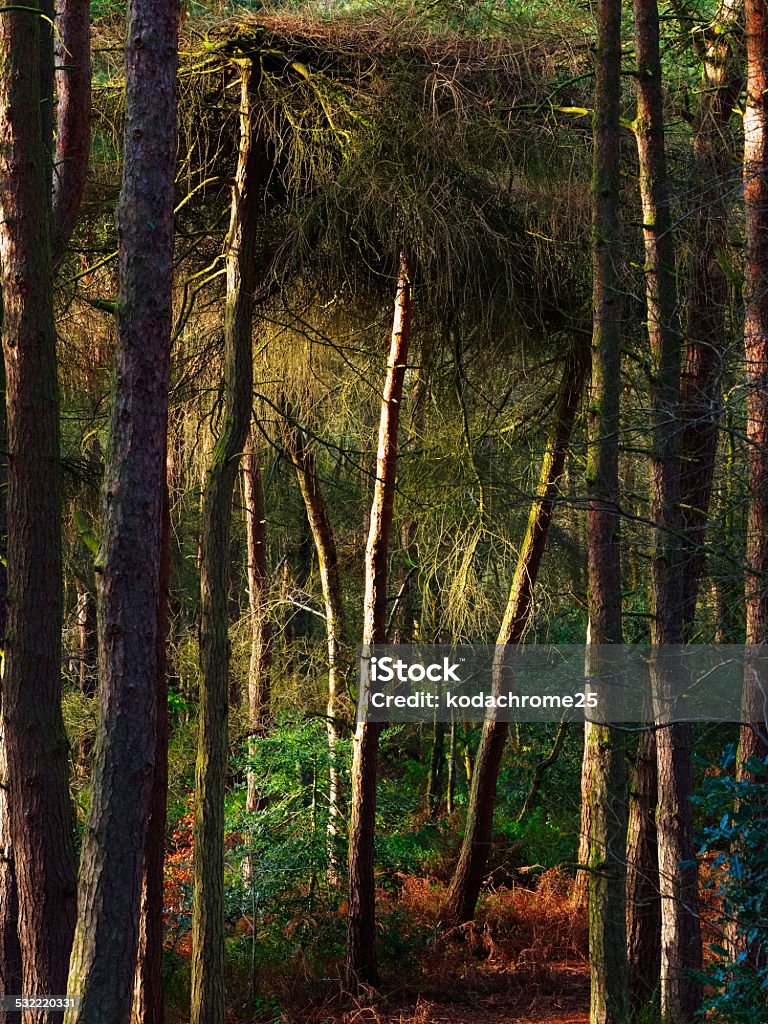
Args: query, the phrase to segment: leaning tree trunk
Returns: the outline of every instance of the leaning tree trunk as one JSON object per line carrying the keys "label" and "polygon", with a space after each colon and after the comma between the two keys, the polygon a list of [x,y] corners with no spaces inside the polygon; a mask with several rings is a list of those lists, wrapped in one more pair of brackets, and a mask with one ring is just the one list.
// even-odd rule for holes
{"label": "leaning tree trunk", "polygon": [[[257,432],[251,429],[248,447],[242,458],[242,477],[246,521],[247,571],[251,628],[251,648],[248,683],[249,728],[249,749],[253,750],[260,737],[266,734],[270,726],[270,677],[272,654],[272,641],[271,626],[268,616],[268,601],[269,581],[266,556],[266,529],[263,488],[259,458]],[[253,769],[248,769],[246,808],[251,814],[263,809],[265,801]]]}
{"label": "leaning tree trunk", "polygon": [[176,156],[176,67],[179,6],[172,0],[131,0],[125,49],[126,111],[123,181],[117,217],[119,246],[119,318],[110,448],[104,483],[103,541],[99,558],[99,653],[101,708],[91,810],[81,858],[78,919],[67,990],[81,998],[80,1008],[67,1013],[67,1024],[127,1024],[131,1014],[139,932],[145,841],[150,813],[156,754],[156,723],[163,530],[170,341],[172,321],[174,183]]}
{"label": "leaning tree trunk", "polygon": [[[588,457],[587,462],[589,623],[586,676],[604,677],[604,647],[622,643],[621,564],[619,530],[619,447],[622,325],[621,314],[620,176],[621,0],[601,0],[598,9],[598,42],[595,98],[593,176],[593,325],[591,382],[588,421]],[[621,1024],[626,1020],[627,980],[625,900],[626,826],[627,819],[624,733],[608,724],[593,723],[586,731],[586,758],[592,763],[589,773],[589,939],[591,974],[590,1024]],[[602,684],[596,681],[591,686],[599,692]]]}
{"label": "leaning tree trunk", "polygon": [[[365,591],[363,617],[363,645],[369,647],[386,641],[387,566],[394,501],[398,448],[398,429],[411,332],[412,308],[411,268],[405,254],[401,253],[390,349],[381,407],[375,481],[365,559]],[[381,725],[361,720],[356,727],[353,746],[351,813],[349,844],[349,904],[347,928],[347,974],[350,987],[378,984],[375,936],[374,842],[378,747]]]}
{"label": "leaning tree trunk", "polygon": [[343,650],[343,607],[341,579],[334,533],[317,472],[316,461],[313,450],[307,446],[303,431],[297,424],[287,424],[284,436],[284,444],[295,469],[318,562],[324,605],[328,668],[328,700],[326,714],[326,724],[329,752],[329,808],[328,829],[329,851],[329,881],[335,885],[340,879],[336,845],[342,811],[342,797],[338,765],[341,715],[340,701],[344,691],[345,670]]}
{"label": "leaning tree trunk", "polygon": [[256,233],[260,196],[261,153],[251,125],[256,71],[247,63],[241,70],[240,144],[226,254],[227,278],[223,428],[214,448],[205,484],[201,529],[201,673],[197,759],[196,763],[192,980],[191,1024],[223,1024],[225,1014],[224,991],[224,804],[227,758],[229,646],[228,635],[228,596],[229,546],[232,499],[240,458],[248,433],[252,409],[253,358],[252,353],[253,295],[256,283]]}
{"label": "leaning tree trunk", "polygon": [[[16,871],[23,973],[21,992],[66,993],[67,968],[75,921],[74,825],[68,790],[67,742],[61,715],[61,478],[59,448],[59,411],[49,235],[49,198],[46,169],[50,160],[42,139],[39,47],[40,23],[35,3],[0,10],[0,209],[0,262],[3,296],[3,344],[7,384],[8,472],[8,591],[3,698],[12,858]],[[24,1018],[47,1024],[56,1014],[28,1012]]]}
{"label": "leaning tree trunk", "polygon": [[[748,645],[768,644],[768,177],[765,172],[768,161],[768,13],[764,0],[745,0],[748,66],[747,103],[744,124],[744,186],[746,249],[746,274],[744,339],[748,381],[747,434],[749,449],[749,506],[747,530],[745,599],[746,611],[746,641]],[[742,727],[740,742],[740,774],[745,775],[744,763],[751,757],[765,758],[768,754],[768,718],[765,707],[765,679],[758,660],[753,663],[748,658],[744,677],[743,719],[750,724]]]}
{"label": "leaning tree trunk", "polygon": [[[655,645],[680,645],[683,639],[682,517],[680,507],[680,449],[679,438],[681,341],[677,325],[674,252],[666,169],[658,10],[656,0],[634,0],[637,65],[637,115],[635,127],[638,149],[645,252],[647,323],[652,364],[651,411],[653,426],[653,453],[651,461],[651,506],[655,529],[651,569],[652,583],[652,640]],[[657,827],[662,926],[661,949],[661,1012],[671,1020],[690,1020],[700,1006],[701,986],[692,974],[701,966],[701,934],[698,913],[697,871],[693,843],[690,731],[686,724],[674,723],[657,731],[658,802]],[[663,700],[670,695],[668,659],[658,654],[651,663],[652,691]]]}
{"label": "leaning tree trunk", "polygon": [[[558,495],[574,420],[582,396],[588,361],[575,344],[567,356],[553,425],[542,467],[535,500],[531,510],[497,641],[498,645],[519,644],[530,619],[534,589]],[[480,745],[472,773],[470,797],[463,843],[444,909],[444,920],[458,924],[473,918],[490,849],[497,778],[509,723],[493,719],[484,722]]]}

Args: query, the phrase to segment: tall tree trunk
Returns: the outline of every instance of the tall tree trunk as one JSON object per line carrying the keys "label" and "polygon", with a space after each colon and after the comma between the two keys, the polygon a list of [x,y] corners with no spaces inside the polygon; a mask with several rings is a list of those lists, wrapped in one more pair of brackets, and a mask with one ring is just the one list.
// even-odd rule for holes
{"label": "tall tree trunk", "polygon": [[201,530],[201,682],[195,792],[195,826],[191,1024],[224,1024],[224,805],[227,752],[229,648],[228,633],[228,599],[229,551],[232,497],[241,455],[251,420],[253,368],[252,343],[253,295],[256,283],[256,232],[260,199],[260,181],[263,159],[258,141],[252,137],[252,112],[256,72],[249,63],[241,69],[240,144],[226,252],[227,280],[223,426],[212,455],[205,484]]}
{"label": "tall tree trunk", "polygon": [[[3,343],[7,384],[8,456],[8,592],[3,699],[11,837],[19,904],[19,929],[23,963],[22,992],[65,993],[67,969],[75,921],[75,890],[73,819],[68,790],[67,742],[61,715],[61,479],[59,445],[59,412],[49,230],[48,155],[42,141],[40,77],[40,19],[34,3],[0,13],[0,139],[0,262],[3,296]],[[55,1014],[29,1012],[24,1019],[49,1024]]]}
{"label": "tall tree trunk", "polygon": [[56,14],[55,55],[56,64],[57,124],[52,189],[52,243],[55,263],[60,260],[74,227],[85,188],[90,148],[90,119],[91,105],[90,0],[58,0]]}
{"label": "tall tree trunk", "polygon": [[167,408],[172,317],[174,184],[176,156],[176,70],[179,8],[174,0],[131,0],[125,48],[126,104],[123,181],[117,216],[119,247],[119,314],[110,449],[104,484],[103,540],[99,559],[99,652],[101,707],[91,810],[81,856],[78,923],[70,967],[68,991],[81,997],[80,1009],[68,1012],[67,1024],[128,1024],[131,1012],[138,945],[145,842],[151,809],[156,753],[156,723],[163,536],[163,499],[166,483]]}
{"label": "tall tree trunk", "polygon": [[445,755],[444,746],[446,727],[443,721],[435,721],[433,731],[433,739],[431,747],[426,798],[426,803],[429,819],[433,821],[437,819],[441,801],[443,770]]}
{"label": "tall tree trunk", "polygon": [[[635,126],[638,149],[645,252],[647,322],[652,365],[651,406],[653,425],[653,453],[651,463],[651,506],[655,526],[652,562],[652,640],[655,645],[680,645],[683,640],[683,579],[681,542],[679,413],[681,343],[677,323],[674,252],[666,169],[658,10],[656,0],[634,0],[637,65],[637,116]],[[658,799],[657,824],[660,889],[662,905],[661,1012],[671,1020],[689,1021],[700,1005],[701,986],[689,973],[701,967],[701,935],[698,913],[697,872],[693,844],[690,730],[686,724],[676,723],[657,731]],[[658,655],[651,663],[652,691],[663,700],[670,688],[667,659]]]}
{"label": "tall tree trunk", "polygon": [[86,697],[93,697],[97,689],[97,618],[95,597],[87,585],[76,579],[77,602],[76,611],[76,619],[78,642],[78,670],[80,690]]}
{"label": "tall tree trunk", "polygon": [[155,741],[155,760],[145,852],[140,922],[131,1024],[164,1024],[163,956],[164,922],[163,918],[164,872],[167,809],[169,721],[168,716],[167,642],[169,610],[170,553],[170,505],[166,470],[163,493],[157,644],[157,699]]}
{"label": "tall tree trunk", "polygon": [[[593,329],[588,434],[587,484],[589,497],[588,532],[589,637],[586,670],[594,689],[601,690],[605,647],[622,643],[621,567],[619,529],[619,449],[622,322],[621,302],[620,183],[621,0],[603,0],[599,4],[593,154]],[[586,757],[591,763],[588,788],[589,812],[589,936],[591,975],[590,1024],[622,1024],[626,1017],[627,984],[625,893],[626,824],[627,820],[624,732],[609,725],[594,723],[586,731]]]}
{"label": "tall tree trunk", "polygon": [[[246,520],[247,571],[251,628],[251,648],[248,684],[249,730],[249,748],[253,748],[259,737],[266,733],[270,725],[270,677],[272,653],[272,638],[267,606],[269,583],[266,555],[266,530],[263,489],[258,450],[258,435],[252,428],[242,463],[243,488]],[[264,807],[264,798],[254,771],[249,769],[247,777],[246,809],[253,814]]]}
{"label": "tall tree trunk", "polygon": [[303,432],[298,425],[288,425],[285,430],[284,443],[295,469],[318,562],[325,612],[325,624],[328,664],[328,700],[326,714],[326,723],[329,751],[329,811],[328,828],[329,850],[329,881],[334,885],[340,880],[336,849],[339,821],[342,816],[342,797],[337,760],[341,735],[340,725],[341,717],[340,699],[344,691],[345,669],[343,650],[343,607],[341,583],[335,537],[317,472],[314,451],[307,446]]}
{"label": "tall tree trunk", "polygon": [[702,64],[702,81],[693,142],[696,177],[696,207],[691,228],[686,336],[681,393],[681,511],[683,527],[683,623],[685,640],[693,637],[698,590],[704,564],[705,531],[711,497],[721,411],[721,380],[727,344],[726,329],[727,280],[721,262],[728,245],[729,205],[726,196],[731,186],[732,157],[730,125],[743,79],[734,37],[740,4],[735,0],[725,0],[716,19],[696,36]]}
{"label": "tall tree trunk", "polygon": [[[765,171],[768,164],[768,11],[764,0],[745,0],[748,68],[747,105],[745,114],[744,185],[746,245],[746,270],[744,343],[748,382],[747,435],[749,450],[749,506],[747,530],[745,599],[746,611],[746,641],[748,645],[768,644],[768,176]],[[748,659],[744,678],[743,719],[750,724],[742,727],[740,742],[740,772],[744,773],[743,763],[751,757],[765,758],[768,754],[768,727],[765,706],[765,679],[761,675],[759,664]]]}
{"label": "tall tree trunk", "polygon": [[446,795],[446,812],[449,816],[453,813],[455,806],[455,798],[457,767],[457,722],[453,718],[450,725],[449,739],[448,762],[447,790]]}
{"label": "tall tree trunk", "polygon": [[[582,396],[587,369],[585,354],[574,344],[566,359],[552,430],[543,461],[535,500],[532,506],[497,641],[498,645],[519,644],[530,619],[534,589],[556,502],[575,416]],[[508,726],[506,721],[486,720],[472,774],[470,797],[464,836],[459,859],[451,884],[443,914],[446,921],[460,923],[473,917],[490,848],[497,779]]]}
{"label": "tall tree trunk", "polygon": [[[365,559],[365,591],[363,615],[363,645],[368,647],[385,642],[386,629],[387,567],[397,468],[399,419],[411,335],[412,303],[411,268],[405,254],[401,253],[392,334],[380,415],[375,481]],[[378,983],[375,936],[374,830],[375,822],[378,748],[381,725],[361,720],[356,727],[353,746],[351,813],[349,844],[349,905],[347,929],[347,973],[350,986]]]}

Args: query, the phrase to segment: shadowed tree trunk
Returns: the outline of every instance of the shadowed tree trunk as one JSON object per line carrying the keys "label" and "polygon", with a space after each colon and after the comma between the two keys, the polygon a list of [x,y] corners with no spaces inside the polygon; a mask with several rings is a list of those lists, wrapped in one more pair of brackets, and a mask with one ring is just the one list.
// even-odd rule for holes
{"label": "shadowed tree trunk", "polygon": [[[521,642],[531,614],[534,588],[556,502],[575,416],[583,391],[587,368],[585,354],[574,344],[566,359],[554,421],[543,462],[535,500],[531,509],[497,642],[498,646]],[[508,726],[506,721],[486,720],[472,774],[469,807],[460,855],[443,912],[444,920],[458,924],[473,918],[490,848],[497,779]]]}
{"label": "shadowed tree trunk", "polygon": [[431,821],[437,819],[441,801],[442,784],[445,755],[444,746],[446,727],[445,723],[441,721],[435,721],[433,729],[433,739],[431,748],[426,797],[427,812]]}
{"label": "shadowed tree trunk", "polygon": [[[637,66],[637,116],[635,124],[639,160],[645,258],[647,322],[651,360],[651,409],[653,428],[653,454],[651,460],[651,506],[655,529],[651,568],[652,642],[656,645],[680,645],[683,640],[683,581],[681,539],[683,525],[680,506],[680,445],[679,438],[681,341],[677,325],[674,257],[665,152],[658,10],[656,0],[634,0]],[[657,828],[662,929],[661,942],[661,1012],[673,1021],[689,1021],[700,1005],[701,986],[689,973],[701,967],[701,936],[698,914],[697,872],[693,844],[690,730],[686,724],[676,723],[659,730],[656,737],[658,778]],[[652,691],[663,701],[670,693],[668,659],[658,654],[651,663]]]}
{"label": "shadowed tree trunk", "polygon": [[[258,450],[258,435],[252,427],[245,454],[242,458],[243,489],[246,521],[247,571],[251,628],[251,648],[248,684],[249,730],[249,747],[253,746],[268,730],[270,725],[270,682],[272,637],[267,605],[269,582],[266,555],[266,529],[262,481]],[[251,814],[263,809],[264,799],[253,771],[248,770],[246,808]]]}
{"label": "shadowed tree trunk", "polygon": [[161,588],[170,342],[172,319],[174,182],[176,157],[176,78],[178,6],[175,0],[131,0],[125,49],[126,109],[123,180],[117,215],[119,250],[119,320],[110,444],[104,484],[103,537],[99,560],[99,617],[100,717],[91,811],[81,856],[78,923],[70,968],[68,991],[81,997],[80,1008],[66,1013],[67,1024],[128,1024],[131,1014],[138,947],[145,843],[151,810],[156,751],[156,718],[159,674]]}
{"label": "shadowed tree trunk", "polygon": [[167,642],[169,607],[170,547],[170,506],[166,471],[163,494],[157,642],[157,700],[155,742],[155,760],[145,854],[141,901],[141,911],[131,1024],[164,1024],[163,956],[164,923],[163,913],[165,844],[167,812],[169,723],[168,716]]}
{"label": "shadowed tree trunk", "polygon": [[[601,0],[598,9],[598,43],[596,73],[592,199],[593,328],[586,479],[589,499],[588,536],[589,633],[585,670],[592,689],[599,693],[608,667],[603,668],[604,647],[622,643],[621,565],[619,531],[619,447],[622,325],[621,295],[620,196],[621,0]],[[595,723],[587,727],[585,756],[592,765],[588,773],[589,829],[589,939],[591,974],[590,1024],[624,1024],[627,1005],[626,923],[625,915],[626,795],[624,732],[607,725]]]}
{"label": "shadowed tree trunk", "polygon": [[241,66],[240,145],[226,250],[227,290],[224,332],[224,408],[221,433],[215,445],[205,483],[201,529],[201,683],[195,793],[194,883],[191,1024],[224,1024],[224,802],[227,759],[229,643],[228,634],[228,581],[230,558],[229,546],[233,490],[251,419],[253,370],[252,339],[253,295],[256,283],[256,240],[263,155],[251,127],[256,72],[249,63]]}
{"label": "shadowed tree trunk", "polygon": [[[8,473],[8,591],[3,702],[12,859],[16,872],[23,974],[21,992],[65,993],[67,968],[75,921],[74,825],[68,790],[67,742],[61,716],[61,478],[59,448],[59,412],[49,230],[48,170],[51,158],[44,145],[41,105],[40,20],[35,2],[0,12],[0,188],[0,262],[3,296],[3,344],[7,385]],[[48,1024],[56,1014],[28,1012],[24,1018]]]}
{"label": "shadowed tree trunk", "polygon": [[[387,568],[396,479],[400,411],[411,335],[412,305],[411,268],[405,255],[401,252],[392,334],[380,415],[375,481],[365,559],[365,591],[363,615],[363,645],[369,647],[386,641]],[[374,853],[378,744],[382,725],[362,720],[356,726],[353,747],[351,813],[349,844],[349,906],[347,928],[347,977],[351,989],[363,984],[377,985]]]}
{"label": "shadowed tree trunk", "polygon": [[702,64],[702,76],[693,143],[697,205],[691,227],[686,335],[682,377],[681,412],[681,511],[683,526],[683,620],[685,640],[689,641],[693,635],[698,591],[704,564],[705,531],[711,496],[721,411],[721,380],[727,344],[726,329],[727,280],[721,262],[729,244],[729,204],[726,197],[730,189],[733,166],[730,125],[743,81],[735,35],[740,4],[735,0],[725,0],[716,19],[694,35]]}
{"label": "shadowed tree trunk", "polygon": [[[338,883],[340,866],[335,853],[339,822],[342,812],[342,797],[337,763],[341,716],[340,699],[343,692],[345,672],[342,642],[343,634],[343,601],[335,537],[318,475],[314,451],[308,447],[302,430],[298,425],[287,423],[284,438],[284,444],[295,469],[318,562],[325,612],[325,626],[328,662],[328,700],[326,714],[326,723],[329,751],[329,812],[328,827],[329,849],[329,879],[333,885]],[[292,417],[287,409],[287,421]]]}
{"label": "shadowed tree trunk", "polygon": [[60,260],[74,227],[85,188],[90,148],[91,68],[90,41],[90,0],[58,0],[56,15],[55,53],[56,67],[57,121],[52,188],[52,242],[55,263]]}
{"label": "shadowed tree trunk", "polygon": [[[764,0],[745,0],[748,68],[747,103],[745,116],[744,187],[746,246],[746,274],[744,339],[748,386],[747,409],[747,436],[749,448],[749,503],[746,552],[747,571],[745,584],[746,638],[747,645],[768,644],[768,177],[765,170],[768,165],[768,13]],[[766,681],[761,672],[758,660],[752,662],[746,661],[743,701],[743,719],[752,724],[742,727],[740,741],[740,773],[744,774],[743,764],[751,757],[765,758],[768,754],[768,714],[766,710]]]}

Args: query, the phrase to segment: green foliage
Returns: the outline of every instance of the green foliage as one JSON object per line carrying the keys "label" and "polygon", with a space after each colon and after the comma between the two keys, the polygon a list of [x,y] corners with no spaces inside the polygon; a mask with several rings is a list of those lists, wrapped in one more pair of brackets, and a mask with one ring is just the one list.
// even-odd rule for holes
{"label": "green foliage", "polygon": [[[704,827],[701,851],[711,862],[713,873],[710,883],[721,906],[717,921],[724,937],[710,946],[715,958],[703,979],[713,990],[704,1007],[722,1024],[763,1024],[768,1016],[768,862],[768,782],[766,778],[768,763],[753,758],[745,766],[751,774],[740,780],[735,778],[736,752],[733,746],[727,748],[720,762],[718,774],[707,779],[697,801],[712,823]],[[735,928],[737,954],[735,959],[728,947],[727,932]]]}

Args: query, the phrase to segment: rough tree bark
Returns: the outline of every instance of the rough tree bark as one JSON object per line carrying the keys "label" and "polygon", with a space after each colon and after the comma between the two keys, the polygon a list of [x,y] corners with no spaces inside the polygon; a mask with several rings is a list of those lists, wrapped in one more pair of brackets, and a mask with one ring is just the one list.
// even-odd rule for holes
{"label": "rough tree bark", "polygon": [[[365,591],[363,615],[363,644],[368,647],[385,642],[386,631],[387,567],[394,500],[398,450],[398,430],[411,333],[412,309],[411,267],[405,254],[401,253],[392,334],[380,415],[375,481],[365,559]],[[353,747],[351,810],[349,845],[349,904],[347,928],[347,973],[349,986],[356,989],[360,984],[376,985],[378,981],[375,936],[374,830],[375,824],[378,747],[381,725],[362,720],[356,726]]]}
{"label": "rough tree bark", "polygon": [[169,720],[168,715],[167,644],[169,608],[170,552],[170,509],[166,459],[166,475],[163,492],[157,641],[157,700],[155,734],[155,760],[145,850],[138,945],[131,1024],[164,1024],[163,954],[164,924],[163,912],[165,845],[167,813]]}
{"label": "rough tree bark", "polygon": [[131,1015],[138,944],[145,842],[150,813],[156,752],[156,718],[160,616],[169,365],[172,319],[174,186],[176,155],[176,70],[178,39],[178,4],[173,0],[130,0],[125,50],[126,108],[123,181],[117,216],[119,252],[119,320],[109,453],[104,482],[103,540],[97,563],[99,579],[99,655],[101,704],[91,812],[81,855],[78,923],[69,974],[68,992],[81,996],[80,1008],[66,1013],[66,1024],[128,1024]]}
{"label": "rough tree bark", "polygon": [[[588,571],[590,628],[586,666],[592,689],[600,692],[604,646],[622,643],[621,563],[619,529],[619,449],[622,322],[621,298],[620,195],[621,0],[601,0],[598,7],[598,41],[596,71],[592,198],[593,326],[586,482],[588,490]],[[586,727],[586,757],[591,765],[588,774],[589,826],[589,938],[591,973],[590,1024],[622,1024],[626,1017],[627,983],[625,899],[626,827],[627,818],[624,732],[609,725],[594,723]]]}
{"label": "rough tree bark", "polygon": [[[266,529],[262,480],[258,449],[258,435],[252,428],[246,450],[242,458],[243,490],[246,520],[247,572],[251,626],[251,648],[248,683],[249,728],[249,747],[268,731],[270,724],[270,682],[272,637],[267,605],[269,582],[266,555]],[[263,809],[264,799],[253,771],[248,770],[246,808],[251,814]]]}
{"label": "rough tree bark", "polygon": [[[647,324],[652,365],[650,397],[653,428],[653,452],[651,460],[651,507],[655,527],[651,571],[651,634],[653,645],[680,645],[683,640],[683,581],[681,540],[683,525],[680,504],[680,385],[681,341],[677,323],[674,252],[666,167],[658,8],[656,0],[634,0],[637,67],[637,113],[635,128],[638,149],[645,252]],[[675,723],[657,732],[658,804],[657,825],[662,931],[660,996],[662,1014],[671,1020],[689,1021],[700,1005],[701,988],[690,972],[701,968],[701,936],[697,905],[697,872],[693,843],[690,731],[686,724]],[[652,691],[663,699],[669,690],[668,659],[660,654],[651,662]]]}
{"label": "rough tree bark", "polygon": [[[13,864],[16,870],[24,993],[65,993],[67,969],[75,921],[75,891],[73,819],[68,790],[67,743],[61,716],[61,477],[59,451],[59,413],[49,231],[48,152],[44,146],[41,107],[40,19],[35,2],[0,12],[0,222],[0,261],[3,296],[3,344],[7,385],[8,462],[8,591],[3,704]],[[54,1014],[26,1013],[27,1019],[49,1024]]]}
{"label": "rough tree bark", "polygon": [[[573,345],[566,358],[552,430],[542,465],[535,501],[532,506],[497,641],[497,645],[518,644],[521,640],[530,618],[536,581],[558,495],[572,429],[578,406],[582,396],[587,369],[587,360],[578,345]],[[490,847],[497,778],[508,727],[505,721],[486,720],[472,774],[469,807],[460,855],[443,912],[444,920],[458,924],[473,918]]]}
{"label": "rough tree bark", "polygon": [[[749,503],[746,552],[747,571],[745,584],[746,640],[748,645],[768,644],[768,173],[768,13],[765,0],[745,0],[747,51],[747,102],[744,124],[744,191],[746,246],[746,275],[744,340],[748,382],[747,415],[747,437],[749,449]],[[766,681],[757,661],[751,663],[748,659],[744,678],[743,719],[751,725],[742,727],[740,741],[740,773],[744,773],[743,764],[751,757],[765,758],[768,754],[768,716],[765,697]]]}
{"label": "rough tree bark", "polygon": [[229,657],[228,624],[229,545],[233,491],[251,419],[253,370],[252,341],[253,296],[256,284],[256,243],[263,155],[257,138],[253,138],[252,111],[257,73],[248,58],[241,65],[240,132],[239,153],[226,249],[227,287],[225,326],[224,410],[221,433],[215,445],[205,484],[201,529],[201,671],[199,724],[196,768],[192,980],[191,1024],[224,1024],[224,796],[227,762],[228,682]]}

